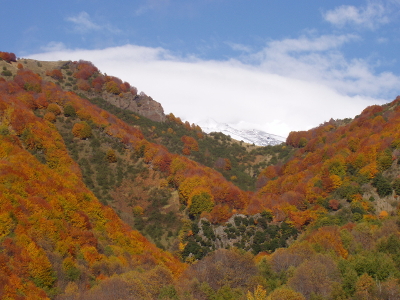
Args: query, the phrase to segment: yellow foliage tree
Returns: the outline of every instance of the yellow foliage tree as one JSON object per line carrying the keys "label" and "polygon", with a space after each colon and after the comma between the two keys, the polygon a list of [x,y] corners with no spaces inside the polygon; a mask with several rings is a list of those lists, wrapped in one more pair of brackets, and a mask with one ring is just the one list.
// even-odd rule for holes
{"label": "yellow foliage tree", "polygon": [[109,163],[113,163],[117,162],[117,157],[114,150],[113,149],[109,149],[106,154],[106,158]]}
{"label": "yellow foliage tree", "polygon": [[206,212],[211,212],[214,206],[214,204],[213,197],[207,192],[201,192],[201,193],[193,195],[190,202],[189,211],[190,215],[196,216],[205,211]]}
{"label": "yellow foliage tree", "polygon": [[198,176],[195,176],[187,178],[180,184],[179,189],[179,195],[181,200],[183,204],[189,204],[192,194],[195,188],[198,188],[202,186],[206,186],[205,178],[203,177]]}
{"label": "yellow foliage tree", "polygon": [[285,287],[281,287],[273,291],[266,299],[269,300],[306,300],[306,299],[302,294],[284,286]]}
{"label": "yellow foliage tree", "polygon": [[61,110],[59,106],[55,103],[50,103],[47,108],[47,111],[52,113],[57,116],[61,114]]}
{"label": "yellow foliage tree", "polygon": [[248,290],[247,296],[247,300],[265,300],[266,298],[266,290],[261,286],[259,284],[254,292],[254,294],[249,291]]}
{"label": "yellow foliage tree", "polygon": [[0,214],[0,240],[4,237],[8,235],[11,231],[14,225],[12,220],[8,212],[3,212],[5,213]]}
{"label": "yellow foliage tree", "polygon": [[120,94],[121,91],[120,88],[117,83],[113,81],[108,81],[110,82],[107,82],[105,87],[106,87],[107,92],[117,95]]}
{"label": "yellow foliage tree", "polygon": [[332,182],[332,188],[335,189],[339,188],[342,184],[343,182],[341,178],[337,175],[331,175],[329,176]]}
{"label": "yellow foliage tree", "polygon": [[50,288],[54,284],[55,280],[54,272],[53,272],[51,263],[50,262],[42,249],[37,247],[34,242],[30,242],[27,246],[26,249],[28,253],[31,260],[28,265],[29,273],[36,285],[43,288]]}
{"label": "yellow foliage tree", "polygon": [[366,176],[370,179],[374,178],[377,173],[379,172],[377,166],[376,162],[372,162],[364,167],[359,171],[359,173]]}

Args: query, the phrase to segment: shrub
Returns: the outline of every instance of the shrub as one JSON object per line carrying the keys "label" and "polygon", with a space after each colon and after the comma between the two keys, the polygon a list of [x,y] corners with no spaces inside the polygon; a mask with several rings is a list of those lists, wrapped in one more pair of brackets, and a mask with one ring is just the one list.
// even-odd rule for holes
{"label": "shrub", "polygon": [[300,138],[299,143],[299,147],[302,148],[306,146],[308,142],[306,138],[305,137],[301,137],[303,138]]}
{"label": "shrub", "polygon": [[200,214],[204,211],[209,212],[211,212],[214,206],[214,203],[211,196],[207,193],[205,192],[200,193],[202,194],[194,195],[191,199],[191,204],[189,208],[189,214],[193,216]]}
{"label": "shrub", "polygon": [[58,105],[54,103],[50,103],[47,108],[47,111],[52,113],[56,116],[61,114],[61,110],[59,106]]}
{"label": "shrub", "polygon": [[9,70],[3,70],[1,73],[1,75],[6,76],[12,76],[12,72]]}
{"label": "shrub", "polygon": [[75,109],[71,104],[67,104],[64,108],[64,115],[67,117],[75,117],[77,115]]}
{"label": "shrub", "polygon": [[91,117],[90,113],[82,109],[79,109],[77,112],[78,117],[82,120],[90,120],[91,118]]}
{"label": "shrub", "polygon": [[79,269],[77,267],[75,263],[72,258],[68,257],[63,261],[63,263],[62,267],[65,274],[66,276],[69,281],[75,281],[79,279],[81,273]]}
{"label": "shrub", "polygon": [[56,121],[56,117],[55,114],[51,112],[47,112],[44,116],[43,118],[48,121],[54,123]]}
{"label": "shrub", "polygon": [[396,195],[400,195],[400,178],[396,178],[393,183],[392,186],[392,187],[396,193]]}
{"label": "shrub", "polygon": [[101,92],[103,86],[105,82],[104,76],[100,75],[102,76],[99,76],[94,79],[93,78],[92,85],[93,87],[96,92]]}
{"label": "shrub", "polygon": [[78,89],[85,91],[89,91],[91,87],[87,80],[80,79],[77,81],[77,85]]}
{"label": "shrub", "polygon": [[7,52],[1,52],[0,50],[0,60],[3,60],[7,62],[16,62],[16,56],[15,54],[10,52],[11,53]]}
{"label": "shrub", "polygon": [[52,77],[52,78],[57,80],[61,80],[63,79],[63,75],[61,71],[59,69],[55,69],[51,71],[47,71],[46,74],[48,76]]}
{"label": "shrub", "polygon": [[335,199],[331,199],[329,202],[329,207],[333,210],[335,211],[339,209],[340,205],[340,202],[339,201]]}
{"label": "shrub", "polygon": [[10,132],[9,131],[8,126],[4,125],[0,125],[0,135],[9,135]]}
{"label": "shrub", "polygon": [[92,130],[88,123],[84,121],[77,123],[73,126],[72,132],[74,136],[79,138],[82,139],[86,139],[92,136]]}
{"label": "shrub", "polygon": [[117,83],[113,81],[110,81],[106,83],[106,91],[110,93],[115,94],[117,95],[121,93],[120,87],[119,87]]}
{"label": "shrub", "polygon": [[106,158],[109,163],[113,163],[117,162],[117,158],[114,150],[113,149],[109,149],[106,154]]}
{"label": "shrub", "polygon": [[378,193],[380,197],[384,197],[390,195],[392,192],[392,187],[390,183],[386,178],[381,175],[383,174],[378,174],[374,179],[372,183],[373,186],[376,187]]}
{"label": "shrub", "polygon": [[377,160],[378,164],[378,169],[382,172],[390,168],[393,162],[392,156],[390,151],[385,151],[384,153],[379,156]]}

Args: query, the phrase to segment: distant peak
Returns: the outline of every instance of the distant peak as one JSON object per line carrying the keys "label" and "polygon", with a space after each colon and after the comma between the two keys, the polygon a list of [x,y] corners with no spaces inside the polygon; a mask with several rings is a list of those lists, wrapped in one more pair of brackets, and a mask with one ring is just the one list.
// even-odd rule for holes
{"label": "distant peak", "polygon": [[276,145],[280,144],[286,141],[284,137],[268,133],[261,130],[255,129],[241,129],[235,128],[235,125],[231,124],[224,123],[220,123],[211,118],[208,118],[198,123],[202,130],[207,133],[216,132],[221,132],[232,137],[233,139],[247,143],[254,144],[259,146]]}

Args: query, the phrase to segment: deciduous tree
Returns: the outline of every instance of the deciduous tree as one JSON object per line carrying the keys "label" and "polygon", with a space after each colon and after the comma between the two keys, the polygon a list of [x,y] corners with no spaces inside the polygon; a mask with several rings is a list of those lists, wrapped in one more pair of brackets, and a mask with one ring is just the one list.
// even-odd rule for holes
{"label": "deciduous tree", "polygon": [[72,132],[74,136],[79,138],[82,139],[86,139],[91,137],[92,135],[92,130],[91,128],[86,121],[81,121],[83,122],[76,123],[73,127]]}

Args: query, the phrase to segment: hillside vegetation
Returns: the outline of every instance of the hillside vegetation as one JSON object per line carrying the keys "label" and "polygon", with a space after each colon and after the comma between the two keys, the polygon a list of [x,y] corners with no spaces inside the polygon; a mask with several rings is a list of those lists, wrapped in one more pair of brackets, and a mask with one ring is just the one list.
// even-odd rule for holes
{"label": "hillside vegetation", "polygon": [[386,105],[369,107],[352,120],[332,120],[308,131],[291,133],[285,145],[254,147],[238,142],[220,133],[207,135],[196,125],[183,122],[172,114],[166,116],[154,100],[122,80],[102,73],[88,61],[41,62],[16,58],[12,53],[0,52],[0,279],[0,299],[314,299],[400,299],[400,251],[398,207],[400,190],[399,147],[400,98]]}

